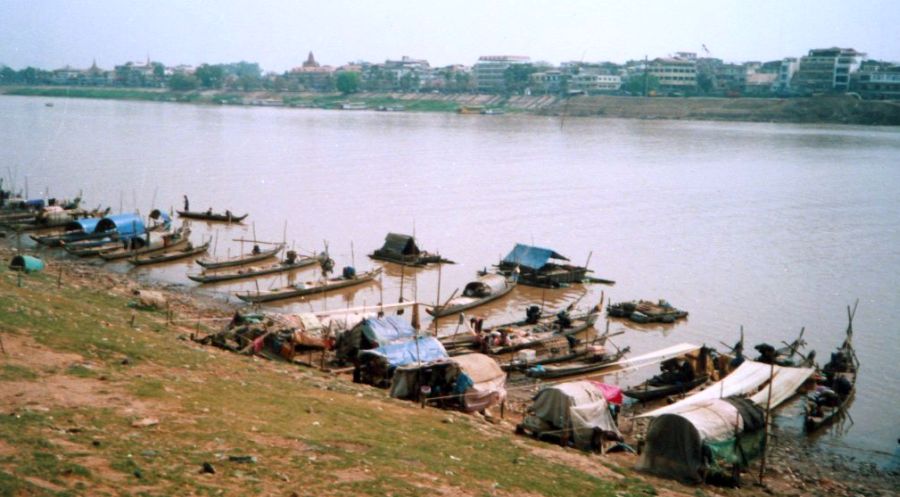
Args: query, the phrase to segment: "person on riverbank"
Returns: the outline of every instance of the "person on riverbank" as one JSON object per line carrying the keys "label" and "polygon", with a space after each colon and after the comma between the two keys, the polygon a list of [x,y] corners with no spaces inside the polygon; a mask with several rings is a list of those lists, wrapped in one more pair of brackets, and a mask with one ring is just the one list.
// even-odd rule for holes
{"label": "person on riverbank", "polygon": [[184,211],[189,211],[189,200],[187,196],[185,195],[183,195],[184,205]]}

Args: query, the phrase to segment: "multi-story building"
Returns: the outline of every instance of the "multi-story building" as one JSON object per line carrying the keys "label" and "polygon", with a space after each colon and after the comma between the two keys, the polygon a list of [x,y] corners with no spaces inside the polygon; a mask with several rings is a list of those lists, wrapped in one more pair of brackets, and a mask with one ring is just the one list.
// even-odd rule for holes
{"label": "multi-story building", "polygon": [[858,69],[865,54],[850,48],[811,49],[808,54],[799,60],[799,66],[790,84],[808,93],[825,92],[845,92],[849,90],[851,74]]}
{"label": "multi-story building", "polygon": [[873,66],[861,68],[854,76],[851,83],[851,89],[865,98],[880,99],[900,99],[900,65],[876,64],[871,65]]}
{"label": "multi-story building", "polygon": [[317,62],[312,52],[310,51],[306,60],[302,63],[301,67],[296,67],[290,70],[288,74],[288,78],[303,86],[305,89],[309,89],[322,91],[332,89],[333,85],[333,74],[336,70],[331,66],[325,65],[324,67]]}
{"label": "multi-story building", "polygon": [[[647,70],[649,74],[657,78],[659,82],[660,91],[665,92],[691,92],[695,91],[697,84],[697,78],[696,57],[690,58],[671,57],[669,58],[659,58],[655,59],[648,64]],[[685,55],[692,55],[687,53],[682,53]]]}
{"label": "multi-story building", "polygon": [[782,59],[778,72],[778,75],[774,84],[773,85],[773,90],[780,93],[790,92],[792,88],[791,85],[791,81],[799,66],[799,62],[797,58],[790,57]]}
{"label": "multi-story building", "polygon": [[545,71],[537,72],[530,75],[530,82],[536,92],[548,94],[555,94],[559,93],[563,90],[564,84],[569,75],[563,74],[560,70],[552,69]]}
{"label": "multi-story building", "polygon": [[530,58],[526,56],[501,55],[497,56],[481,56],[473,67],[473,72],[475,76],[477,91],[491,93],[504,91],[506,88],[504,74],[507,68],[515,64],[525,64],[530,63]]}
{"label": "multi-story building", "polygon": [[620,89],[622,84],[621,76],[617,74],[607,74],[596,72],[583,71],[572,76],[569,81],[569,91],[582,91],[589,94],[616,91]]}

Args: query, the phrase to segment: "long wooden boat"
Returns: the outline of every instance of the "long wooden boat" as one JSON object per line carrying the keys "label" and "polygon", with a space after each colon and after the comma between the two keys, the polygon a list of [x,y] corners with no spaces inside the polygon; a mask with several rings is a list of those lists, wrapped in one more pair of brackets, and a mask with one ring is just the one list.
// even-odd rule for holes
{"label": "long wooden boat", "polygon": [[498,274],[488,274],[479,277],[476,281],[469,282],[464,289],[462,296],[452,298],[444,304],[425,310],[429,315],[436,317],[441,317],[461,312],[472,308],[477,307],[498,299],[509,293],[516,285],[515,281]]}
{"label": "long wooden boat", "polygon": [[834,420],[846,410],[853,397],[859,364],[852,343],[852,320],[856,310],[856,304],[852,311],[848,308],[849,322],[844,342],[831,357],[830,362],[822,369],[825,377],[823,382],[818,385],[814,391],[807,395],[804,413],[804,425],[807,433],[811,433]]}
{"label": "long wooden boat", "polygon": [[212,221],[234,223],[240,223],[249,215],[246,214],[239,216],[233,214],[228,211],[224,213],[217,213],[210,211],[176,211],[180,216],[185,218]]}
{"label": "long wooden boat", "polygon": [[630,346],[625,348],[618,350],[613,354],[604,354],[596,356],[593,359],[568,363],[560,365],[537,366],[526,370],[526,375],[532,378],[543,379],[548,379],[585,374],[603,369],[622,358],[630,350]]}
{"label": "long wooden boat", "polygon": [[102,252],[98,255],[104,260],[111,261],[125,259],[147,254],[163,252],[185,247],[189,242],[190,229],[183,225],[178,231],[163,234],[155,239],[151,239],[150,245],[135,249],[128,249],[121,247],[110,251]]}
{"label": "long wooden boat", "polygon": [[64,249],[70,254],[80,257],[89,257],[96,256],[104,252],[118,249],[122,247],[125,242],[117,239],[111,239],[107,238],[107,239],[84,245],[76,245],[68,244],[64,245]]}
{"label": "long wooden boat", "polygon": [[259,250],[258,245],[254,246],[254,250],[247,254],[242,254],[229,258],[220,260],[208,259],[198,259],[194,262],[207,269],[216,269],[237,266],[259,261],[273,257],[285,247],[285,243],[278,243],[272,249],[263,250]]}
{"label": "long wooden boat", "polygon": [[320,294],[329,291],[359,285],[371,281],[384,270],[380,267],[364,273],[356,274],[351,277],[340,276],[324,280],[312,281],[288,286],[263,292],[256,293],[238,294],[238,298],[246,302],[257,303],[279,300],[308,295]]}
{"label": "long wooden boat", "polygon": [[703,374],[689,381],[654,385],[650,379],[637,386],[624,391],[624,394],[641,402],[645,402],[687,392],[705,383],[709,379],[709,375]]}
{"label": "long wooden boat", "polygon": [[777,349],[767,344],[759,344],[754,347],[760,354],[755,361],[770,364],[774,363],[779,366],[790,367],[810,367],[814,366],[815,351],[810,352],[804,356],[799,350],[806,346],[806,341],[802,338],[806,328],[802,328],[797,338],[789,343],[783,342],[784,346]]}
{"label": "long wooden boat", "polygon": [[545,344],[579,334],[593,326],[600,314],[599,309],[595,308],[580,315],[566,317],[564,323],[558,316],[553,322],[534,325],[501,325],[487,330],[483,333],[485,337],[482,349],[485,353],[492,355],[503,354],[529,348],[539,347]]}
{"label": "long wooden boat", "polygon": [[32,240],[42,245],[53,247],[57,247],[62,245],[62,243],[71,243],[86,240],[94,240],[109,236],[109,233],[101,232],[95,232],[87,233],[80,231],[75,232],[70,232],[56,233],[41,235],[29,235]]}
{"label": "long wooden boat", "polygon": [[199,274],[188,274],[187,277],[194,281],[202,283],[213,283],[232,280],[251,278],[290,271],[298,269],[322,262],[327,256],[321,253],[320,255],[296,259],[292,262],[288,260],[282,261],[265,266],[251,266],[238,268],[228,271],[219,271],[211,273],[204,272]]}
{"label": "long wooden boat", "polygon": [[128,261],[135,265],[147,265],[177,260],[187,258],[207,251],[210,245],[209,240],[200,246],[193,246],[189,243],[185,247],[178,250],[159,253],[147,254],[133,257]]}
{"label": "long wooden boat", "polygon": [[653,322],[672,323],[677,320],[688,316],[688,312],[676,308],[670,305],[667,301],[661,299],[656,303],[644,300],[629,302],[623,302],[614,304],[610,303],[607,307],[607,312],[610,317],[623,317],[639,323],[649,323]]}

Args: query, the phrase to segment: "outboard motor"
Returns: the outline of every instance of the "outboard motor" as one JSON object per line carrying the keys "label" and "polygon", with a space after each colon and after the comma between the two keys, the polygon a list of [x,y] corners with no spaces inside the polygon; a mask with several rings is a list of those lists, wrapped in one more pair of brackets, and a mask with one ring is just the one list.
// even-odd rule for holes
{"label": "outboard motor", "polygon": [[535,305],[531,305],[526,310],[526,323],[531,324],[536,324],[539,320],[542,314],[540,307]]}

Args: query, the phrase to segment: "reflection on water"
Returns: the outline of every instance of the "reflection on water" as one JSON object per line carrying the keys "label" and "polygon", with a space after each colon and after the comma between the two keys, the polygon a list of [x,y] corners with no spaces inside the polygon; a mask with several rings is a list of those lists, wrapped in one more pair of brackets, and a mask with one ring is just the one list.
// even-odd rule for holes
{"label": "reflection on water", "polygon": [[[384,265],[383,282],[274,305],[283,312],[318,310],[399,301],[401,280],[404,300],[443,301],[505,255],[518,242],[551,247],[581,265],[589,257],[596,276],[616,280],[616,286],[595,285],[544,291],[520,286],[504,298],[471,312],[497,323],[520,319],[528,305],[541,305],[550,313],[581,297],[580,305],[595,305],[603,292],[607,301],[663,298],[690,312],[689,321],[667,326],[612,322],[610,327],[634,330],[615,340],[638,355],[679,342],[734,343],[743,324],[749,346],[792,339],[804,325],[809,346],[825,359],[843,338],[846,305],[859,298],[855,343],[863,367],[851,413],[855,421],[846,435],[822,437],[829,442],[893,452],[897,434],[892,413],[898,412],[900,331],[889,310],[900,308],[897,276],[900,272],[900,135],[896,128],[589,119],[566,119],[509,115],[483,119],[447,114],[381,113],[200,106],[62,99],[45,108],[45,98],[0,97],[0,158],[21,185],[27,173],[32,194],[49,187],[54,196],[73,196],[83,189],[88,204],[140,209],[180,207],[184,193],[195,207],[251,213],[243,225],[193,223],[195,243],[212,236],[214,257],[238,254],[241,238],[281,241],[305,253],[322,251],[326,241],[339,270],[352,263],[359,272]],[[200,268],[189,260],[134,272],[216,296],[273,288],[318,277],[318,269],[201,288],[184,277]],[[374,261],[365,256],[382,245],[387,232],[415,233],[420,246],[458,262],[441,268],[413,269]],[[441,332],[453,332],[455,317],[440,323]],[[640,381],[646,370],[621,381]]]}

